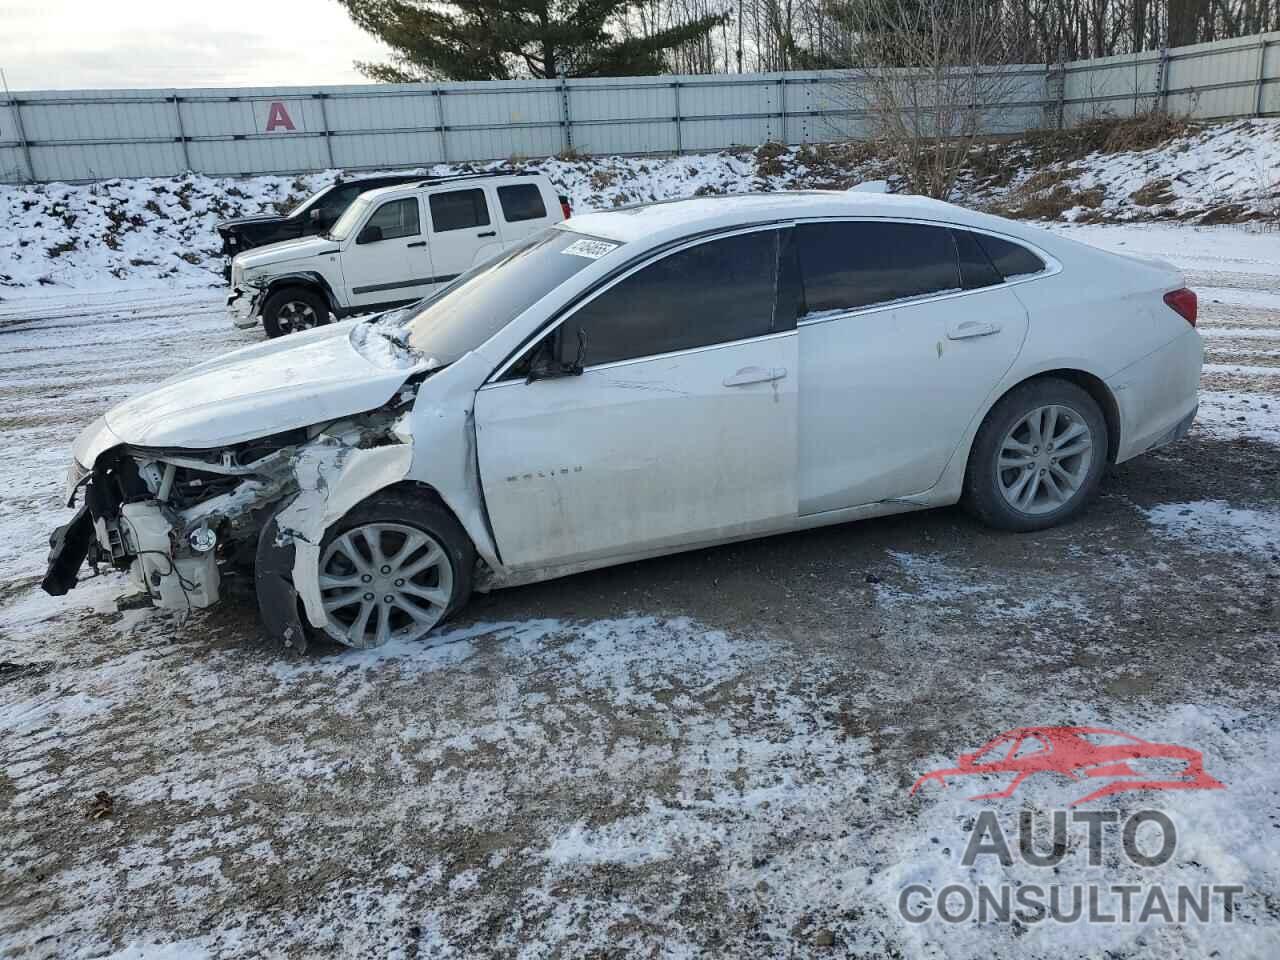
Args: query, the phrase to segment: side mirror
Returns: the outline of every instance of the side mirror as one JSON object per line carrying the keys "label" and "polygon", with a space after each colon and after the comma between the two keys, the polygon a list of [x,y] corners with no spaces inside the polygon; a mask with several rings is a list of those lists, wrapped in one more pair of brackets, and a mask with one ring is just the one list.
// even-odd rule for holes
{"label": "side mirror", "polygon": [[383,232],[381,227],[376,225],[369,225],[362,229],[357,237],[357,244],[364,244],[383,241]]}
{"label": "side mirror", "polygon": [[317,207],[309,211],[308,216],[309,220],[314,223],[318,223],[321,221],[322,211]]}
{"label": "side mirror", "polygon": [[583,375],[587,337],[584,330],[578,329],[578,351],[574,362],[566,363],[558,359],[553,344],[555,337],[548,337],[543,340],[532,357],[526,383],[531,383],[537,380],[551,379]]}

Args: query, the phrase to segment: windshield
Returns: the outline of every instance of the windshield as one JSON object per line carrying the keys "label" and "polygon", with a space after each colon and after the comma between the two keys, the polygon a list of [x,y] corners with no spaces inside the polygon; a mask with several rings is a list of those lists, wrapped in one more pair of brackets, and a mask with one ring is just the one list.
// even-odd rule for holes
{"label": "windshield", "polygon": [[379,328],[386,324],[401,328],[398,338],[411,349],[446,364],[452,362],[489,339],[515,317],[600,257],[620,246],[617,242],[590,238],[568,230],[549,228],[465,273],[435,296],[378,321]]}
{"label": "windshield", "polygon": [[328,239],[339,241],[345,240],[355,228],[363,219],[373,202],[365,195],[361,195],[348,207],[327,234]]}
{"label": "windshield", "polygon": [[329,193],[335,188],[333,184],[305,198],[292,208],[285,215],[286,218],[294,218],[302,214],[310,207],[319,201],[319,199]]}

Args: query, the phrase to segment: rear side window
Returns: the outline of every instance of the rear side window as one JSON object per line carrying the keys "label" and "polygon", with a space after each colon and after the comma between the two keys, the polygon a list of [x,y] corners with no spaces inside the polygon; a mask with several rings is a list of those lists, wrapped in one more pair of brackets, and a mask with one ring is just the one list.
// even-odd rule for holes
{"label": "rear side window", "polygon": [[1039,273],[1046,269],[1046,264],[1034,253],[1022,246],[1003,239],[987,235],[973,234],[1003,278],[1008,279]]}
{"label": "rear side window", "polygon": [[947,228],[897,222],[834,222],[803,224],[797,227],[807,315],[829,311],[845,310],[960,289],[959,269],[955,245]]}
{"label": "rear side window", "polygon": [[560,328],[560,354],[565,361],[572,361],[577,354],[580,330],[586,335],[586,362],[588,366],[757,337],[773,331],[777,245],[777,231],[767,230],[710,241],[672,254],[626,278],[567,318]]}
{"label": "rear side window", "polygon": [[489,225],[490,219],[483,189],[469,189],[432,194],[429,198],[430,211],[433,227],[436,232],[443,232]]}
{"label": "rear side window", "polygon": [[419,223],[418,202],[415,197],[387,202],[380,206],[368,221],[366,227],[380,227],[382,232],[381,239],[386,240],[417,235],[420,231]]}
{"label": "rear side window", "polygon": [[533,184],[499,186],[497,190],[504,217],[507,222],[516,222],[546,218],[546,209],[539,188]]}
{"label": "rear side window", "polygon": [[973,233],[963,230],[952,230],[952,235],[957,247],[959,262],[962,288],[968,290],[986,287],[1001,283],[1003,279],[992,264]]}

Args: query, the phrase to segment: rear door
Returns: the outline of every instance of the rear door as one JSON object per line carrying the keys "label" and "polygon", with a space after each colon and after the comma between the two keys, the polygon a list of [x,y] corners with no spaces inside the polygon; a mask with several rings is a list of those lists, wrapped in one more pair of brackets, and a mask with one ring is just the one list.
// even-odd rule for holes
{"label": "rear door", "polygon": [[962,437],[1018,354],[1027,328],[1026,310],[987,260],[982,272],[971,262],[961,274],[961,247],[969,257],[973,236],[938,224],[877,220],[808,222],[796,228],[805,293],[800,322],[800,511],[807,515],[921,493],[936,484]]}
{"label": "rear door", "polygon": [[471,184],[464,187],[439,188],[428,191],[426,195],[429,213],[431,254],[435,270],[434,283],[447,283],[476,264],[499,252],[503,246],[503,237],[491,193],[486,185]]}
{"label": "rear door", "polygon": [[585,370],[581,375],[527,382],[519,367],[477,392],[475,416],[480,473],[487,508],[503,563],[514,568],[557,566],[659,551],[776,529],[794,520],[797,507],[796,473],[797,403],[795,303],[776,303],[780,239],[786,232],[770,228],[700,241],[640,267],[573,310],[549,336],[548,348],[570,361],[585,343]]}
{"label": "rear door", "polygon": [[[420,200],[417,195],[381,201],[342,252],[343,280],[350,306],[358,307],[391,302],[417,300],[432,290],[432,262],[423,230]],[[376,228],[377,236],[370,236],[370,228]]]}

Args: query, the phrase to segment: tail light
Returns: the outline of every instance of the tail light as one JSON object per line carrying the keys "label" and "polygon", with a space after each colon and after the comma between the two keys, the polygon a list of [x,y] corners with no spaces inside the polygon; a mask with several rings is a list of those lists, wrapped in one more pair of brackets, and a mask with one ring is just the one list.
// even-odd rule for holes
{"label": "tail light", "polygon": [[558,198],[562,211],[564,219],[568,220],[571,216],[571,208],[568,196],[560,195]]}
{"label": "tail light", "polygon": [[1196,326],[1197,319],[1198,301],[1197,294],[1192,290],[1186,287],[1166,293],[1163,298],[1165,303],[1188,322],[1192,327]]}

